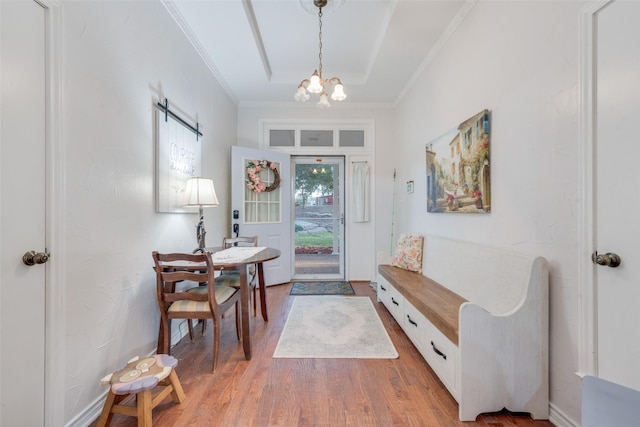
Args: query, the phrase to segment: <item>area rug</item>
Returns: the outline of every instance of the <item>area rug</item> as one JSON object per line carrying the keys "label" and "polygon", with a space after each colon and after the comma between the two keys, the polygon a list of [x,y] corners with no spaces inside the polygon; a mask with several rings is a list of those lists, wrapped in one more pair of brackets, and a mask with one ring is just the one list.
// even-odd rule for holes
{"label": "area rug", "polygon": [[383,325],[369,297],[319,296],[300,296],[295,298],[273,356],[275,358],[354,358],[387,359],[397,358],[398,354]]}
{"label": "area rug", "polygon": [[293,282],[290,293],[290,295],[354,295],[355,293],[350,281],[309,281],[307,282]]}

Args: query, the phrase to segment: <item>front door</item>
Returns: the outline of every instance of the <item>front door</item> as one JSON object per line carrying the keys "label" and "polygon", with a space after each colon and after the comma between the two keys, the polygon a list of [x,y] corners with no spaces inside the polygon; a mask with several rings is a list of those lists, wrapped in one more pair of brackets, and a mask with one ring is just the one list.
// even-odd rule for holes
{"label": "front door", "polygon": [[46,122],[45,9],[34,1],[0,1],[0,270],[0,426],[44,426],[45,330],[45,276],[46,264],[25,265],[22,260],[26,251],[45,252],[45,142]]}
{"label": "front door", "polygon": [[258,236],[258,246],[272,247],[281,250],[281,257],[264,264],[265,285],[288,283],[291,279],[291,205],[290,156],[285,153],[232,146],[231,151],[232,202],[231,211],[232,225],[231,236]]}
{"label": "front door", "polygon": [[595,189],[596,193],[594,247],[601,256],[613,252],[621,257],[621,265],[612,268],[611,257],[601,257],[598,261],[604,265],[595,265],[596,306],[597,326],[597,362],[598,376],[616,383],[640,390],[640,311],[637,306],[640,299],[640,251],[637,246],[640,241],[640,225],[636,209],[638,205],[635,188],[640,150],[637,121],[640,116],[640,50],[637,45],[640,38],[640,2],[616,1],[607,5],[596,14],[597,45],[596,50],[596,112]]}
{"label": "front door", "polygon": [[318,157],[296,156],[293,160],[293,172],[295,207],[294,230],[294,278],[311,280],[344,279],[345,264],[344,201],[344,157]]}

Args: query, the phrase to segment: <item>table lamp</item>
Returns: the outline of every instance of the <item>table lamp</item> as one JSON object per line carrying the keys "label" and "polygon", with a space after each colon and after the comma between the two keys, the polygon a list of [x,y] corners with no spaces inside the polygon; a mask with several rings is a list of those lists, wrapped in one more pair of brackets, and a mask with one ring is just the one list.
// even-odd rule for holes
{"label": "table lamp", "polygon": [[186,198],[183,206],[190,207],[198,206],[199,210],[199,221],[196,226],[196,234],[198,246],[192,253],[204,253],[206,249],[205,242],[205,237],[206,233],[204,223],[203,206],[218,206],[219,204],[215,191],[213,181],[210,179],[199,177],[195,177],[187,180],[186,187]]}

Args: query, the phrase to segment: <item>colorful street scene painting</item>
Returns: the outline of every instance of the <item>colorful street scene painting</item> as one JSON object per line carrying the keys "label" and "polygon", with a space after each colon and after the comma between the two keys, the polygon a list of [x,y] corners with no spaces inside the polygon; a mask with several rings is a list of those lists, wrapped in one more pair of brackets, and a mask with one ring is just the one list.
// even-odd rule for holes
{"label": "colorful street scene painting", "polygon": [[489,213],[491,209],[490,168],[490,110],[484,110],[461,123],[455,128],[427,144],[426,149],[426,168],[427,212],[458,213]]}

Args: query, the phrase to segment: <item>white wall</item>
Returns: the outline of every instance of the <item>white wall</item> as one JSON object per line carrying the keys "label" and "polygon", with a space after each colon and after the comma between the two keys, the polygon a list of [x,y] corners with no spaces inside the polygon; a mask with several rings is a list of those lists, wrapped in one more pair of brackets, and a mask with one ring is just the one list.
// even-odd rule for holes
{"label": "white wall", "polygon": [[[321,110],[311,100],[304,104],[296,103],[266,106],[240,105],[238,113],[238,145],[259,148],[261,136],[260,120],[270,119],[275,120],[352,120],[375,120],[375,163],[372,168],[372,188],[374,193],[373,220],[368,223],[358,223],[346,222],[347,236],[346,240],[347,250],[347,280],[375,280],[375,258],[376,248],[383,247],[388,249],[391,226],[391,183],[383,178],[388,178],[392,174],[389,158],[393,156],[394,148],[399,143],[394,139],[393,112],[392,108],[381,106],[359,105],[333,102],[331,109]],[[350,173],[350,164],[346,164],[348,177]],[[295,86],[292,90],[292,98],[295,91]],[[349,193],[347,187],[347,198]]]}
{"label": "white wall", "polygon": [[150,354],[156,347],[159,317],[155,294],[155,277],[152,270],[151,251],[190,251],[196,246],[195,233],[196,214],[154,213],[154,104],[166,96],[175,110],[191,123],[198,121],[202,129],[202,174],[214,179],[221,207],[205,209],[207,244],[219,243],[228,228],[227,208],[229,203],[228,148],[236,139],[236,106],[227,96],[160,2],[154,1],[120,1],[90,2],[69,1],[60,3],[62,15],[62,129],[65,189],[63,197],[65,229],[63,233],[65,251],[60,256],[64,270],[66,329],[64,367],[65,422],[70,422],[98,400],[101,407],[106,387],[99,385],[100,378],[124,365],[131,356]]}
{"label": "white wall", "polygon": [[[395,130],[401,143],[395,165],[399,170],[398,181],[415,180],[415,193],[401,196],[398,204],[396,230],[436,234],[544,256],[550,262],[550,339],[551,403],[560,418],[572,422],[579,420],[581,382],[574,372],[578,371],[579,307],[580,290],[579,275],[578,220],[580,191],[578,187],[579,107],[579,18],[584,2],[500,1],[479,1],[397,108]],[[491,160],[492,212],[487,214],[426,214],[425,144],[485,108],[491,109]]]}

